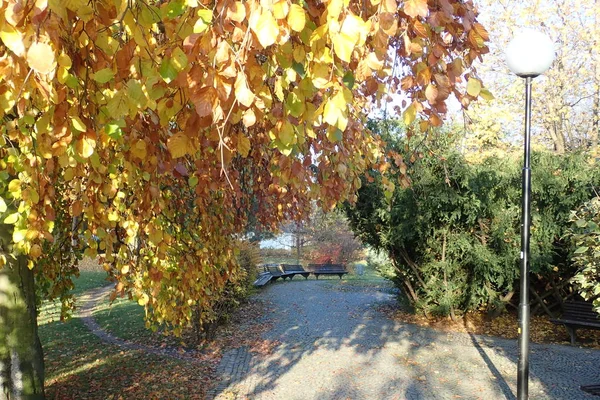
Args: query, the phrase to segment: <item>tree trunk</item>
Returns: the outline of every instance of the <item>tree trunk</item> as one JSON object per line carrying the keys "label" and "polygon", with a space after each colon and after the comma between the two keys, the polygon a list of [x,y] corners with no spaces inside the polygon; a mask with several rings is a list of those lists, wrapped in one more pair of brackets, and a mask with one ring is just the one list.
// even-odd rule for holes
{"label": "tree trunk", "polygon": [[33,272],[27,267],[27,258],[23,256],[12,257],[8,243],[11,243],[12,227],[0,223],[0,256],[6,257],[6,264],[0,268],[0,394],[2,399],[13,400],[33,400],[44,399],[44,365],[42,347],[38,336],[34,279]]}

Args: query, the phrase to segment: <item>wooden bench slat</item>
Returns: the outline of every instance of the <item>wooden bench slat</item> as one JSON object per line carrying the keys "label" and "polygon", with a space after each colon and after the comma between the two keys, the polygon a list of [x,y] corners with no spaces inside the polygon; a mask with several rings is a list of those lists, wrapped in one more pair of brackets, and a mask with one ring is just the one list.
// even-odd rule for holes
{"label": "wooden bench slat", "polygon": [[561,324],[565,326],[571,338],[571,343],[575,345],[576,339],[576,329],[589,329],[600,330],[600,315],[596,312],[594,310],[593,304],[587,302],[577,301],[563,303],[563,315],[557,319],[551,319],[550,321],[555,324]]}

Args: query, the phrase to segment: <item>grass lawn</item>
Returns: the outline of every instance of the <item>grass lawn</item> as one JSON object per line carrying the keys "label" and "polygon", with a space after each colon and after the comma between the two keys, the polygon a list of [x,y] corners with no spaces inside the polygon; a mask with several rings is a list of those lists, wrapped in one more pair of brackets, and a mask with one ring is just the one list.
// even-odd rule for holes
{"label": "grass lawn", "polygon": [[[215,366],[213,359],[196,363],[146,354],[139,351],[124,350],[120,348],[103,342],[86,329],[81,319],[75,317],[65,322],[59,322],[60,304],[47,302],[42,305],[38,318],[39,332],[44,351],[46,372],[46,396],[50,399],[185,399],[199,399],[204,397]],[[124,321],[123,326],[131,328],[119,332],[124,339],[128,339],[133,335],[151,335],[144,329],[143,309],[133,302],[123,301],[117,303],[110,315],[113,321]],[[75,282],[74,295],[80,295],[90,289],[107,285],[105,272],[98,270],[83,270]]]}

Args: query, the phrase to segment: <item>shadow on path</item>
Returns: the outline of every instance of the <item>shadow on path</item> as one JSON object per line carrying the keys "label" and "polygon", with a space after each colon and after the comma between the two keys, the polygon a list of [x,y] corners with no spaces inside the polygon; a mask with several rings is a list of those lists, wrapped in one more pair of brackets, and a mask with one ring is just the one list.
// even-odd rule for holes
{"label": "shadow on path", "polygon": [[[464,334],[441,332],[408,324],[395,323],[377,310],[379,305],[395,303],[395,297],[384,283],[378,285],[365,281],[309,280],[275,283],[256,296],[276,304],[275,309],[260,318],[274,323],[272,328],[263,338],[279,343],[268,355],[251,354],[246,348],[234,349],[225,354],[218,371],[224,380],[209,394],[209,398],[224,399],[284,399],[288,400],[365,399],[514,399],[516,390],[516,370],[517,350],[516,341]],[[598,377],[600,352],[557,345],[532,345],[530,399],[585,399],[594,398],[578,390],[580,385],[596,381]]]}

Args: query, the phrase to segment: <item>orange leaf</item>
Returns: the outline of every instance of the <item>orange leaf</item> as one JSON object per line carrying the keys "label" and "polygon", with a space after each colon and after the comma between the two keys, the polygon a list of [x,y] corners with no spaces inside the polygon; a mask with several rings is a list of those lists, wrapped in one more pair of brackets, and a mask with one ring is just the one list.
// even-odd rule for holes
{"label": "orange leaf", "polygon": [[428,16],[429,10],[427,3],[427,0],[406,0],[404,4],[404,12],[409,16],[413,18],[420,16],[424,18]]}
{"label": "orange leaf", "polygon": [[484,41],[488,41],[489,39],[489,34],[488,32],[482,24],[476,22],[475,24],[474,22],[473,28],[475,31]]}
{"label": "orange leaf", "polygon": [[56,66],[55,56],[54,52],[49,44],[45,43],[36,42],[31,45],[27,53],[27,61],[30,67],[35,71],[41,74],[48,74],[54,70]]}
{"label": "orange leaf", "polygon": [[437,100],[438,92],[437,88],[432,84],[429,84],[426,89],[425,94],[427,99],[430,104],[435,104],[436,100]]}
{"label": "orange leaf", "polygon": [[227,18],[237,22],[243,22],[246,17],[246,10],[243,3],[239,1],[235,2],[230,2],[227,8]]}
{"label": "orange leaf", "polygon": [[244,135],[240,134],[238,137],[237,149],[241,156],[245,158],[246,157],[247,157],[249,153],[251,148],[251,144],[249,139]]}
{"label": "orange leaf", "polygon": [[197,114],[201,117],[205,117],[210,115],[213,113],[213,109],[217,107],[218,103],[217,90],[213,87],[205,87],[198,90],[192,92],[190,97],[195,106]]}

